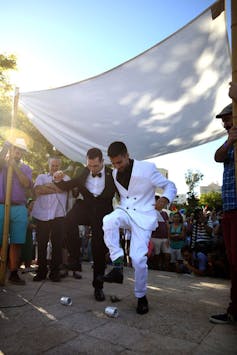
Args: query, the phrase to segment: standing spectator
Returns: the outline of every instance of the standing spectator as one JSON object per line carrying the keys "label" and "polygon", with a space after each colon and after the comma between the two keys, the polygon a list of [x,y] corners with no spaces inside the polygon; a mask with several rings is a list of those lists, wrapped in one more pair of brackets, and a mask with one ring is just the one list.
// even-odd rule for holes
{"label": "standing spectator", "polygon": [[201,269],[202,273],[206,273],[208,266],[208,253],[210,253],[212,249],[212,228],[211,221],[208,221],[208,217],[206,216],[201,208],[196,208],[194,212],[192,228],[191,243],[191,248],[193,252],[193,257],[196,261],[199,269],[201,265]]}
{"label": "standing spectator", "polygon": [[171,257],[170,261],[171,267],[171,271],[174,271],[176,262],[180,262],[183,260],[181,252],[181,248],[185,245],[185,228],[183,223],[183,219],[182,215],[178,212],[175,212],[173,216],[173,221],[169,226],[168,235],[170,247],[170,253]]}
{"label": "standing spectator", "polygon": [[2,240],[4,220],[5,203],[7,179],[7,174],[8,166],[11,165],[13,169],[11,200],[9,228],[10,234],[9,261],[10,274],[9,279],[10,282],[17,285],[24,285],[25,281],[18,276],[18,269],[20,265],[21,251],[22,244],[25,244],[26,233],[28,222],[27,210],[26,205],[27,200],[26,195],[26,189],[31,187],[32,181],[32,172],[30,168],[22,162],[23,153],[26,152],[26,145],[24,139],[18,138],[15,142],[7,162],[5,159],[6,155],[11,145],[7,142],[4,143],[4,146],[0,155],[0,231],[0,245],[2,245]]}
{"label": "standing spectator", "polygon": [[216,244],[216,230],[217,230],[219,225],[219,221],[217,217],[217,213],[215,209],[211,209],[213,210],[210,212],[208,224],[211,224],[213,229],[212,230],[212,240],[213,244]]}
{"label": "standing spectator", "polygon": [[192,228],[191,244],[191,248],[197,252],[201,252],[207,255],[207,253],[211,251],[212,247],[212,223],[204,214],[202,209],[200,208],[196,208],[194,212],[194,216]]}
{"label": "standing spectator", "polygon": [[113,210],[113,199],[116,190],[110,168],[104,166],[104,161],[101,150],[97,148],[90,148],[87,153],[87,166],[82,171],[79,177],[67,182],[59,182],[56,187],[67,191],[73,188],[77,187],[84,199],[78,199],[76,203],[69,212],[66,218],[67,230],[67,243],[71,261],[74,260],[75,270],[79,270],[81,265],[80,243],[78,225],[82,225],[91,226],[92,236],[91,242],[93,261],[93,280],[92,284],[94,288],[94,296],[97,301],[105,301],[105,296],[103,290],[103,278],[106,266],[106,257],[107,249],[104,242],[102,225],[103,217]]}
{"label": "standing spectator", "polygon": [[[210,322],[223,324],[232,323],[237,321],[237,231],[237,205],[235,169],[234,154],[234,145],[237,141],[237,127],[233,125],[232,104],[228,104],[215,118],[221,118],[228,135],[227,139],[223,145],[218,148],[215,154],[215,161],[225,164],[224,165],[222,192],[223,210],[224,211],[222,223],[222,228],[226,249],[227,256],[229,263],[231,283],[230,298],[230,302],[226,312],[227,313],[210,316]],[[237,83],[231,83],[229,94],[237,103]]]}
{"label": "standing spectator", "polygon": [[[169,221],[169,217],[166,211],[162,210],[160,212],[159,210],[158,221],[158,226],[155,231],[152,232],[151,237],[154,247],[154,255],[152,258],[152,266],[154,269],[163,270],[168,270],[169,266],[170,257],[169,244],[168,237]],[[156,196],[156,202],[159,198],[159,196]]]}
{"label": "standing spectator", "polygon": [[41,174],[37,177],[34,185],[34,189],[36,196],[36,198],[32,212],[32,216],[36,219],[37,231],[38,255],[38,269],[36,274],[33,279],[35,281],[40,281],[45,280],[48,272],[47,263],[47,245],[50,238],[52,246],[52,254],[50,264],[50,272],[49,277],[51,281],[56,282],[60,281],[60,277],[59,268],[62,262],[62,252],[63,240],[65,236],[65,221],[67,197],[67,193],[61,191],[52,193],[52,189],[44,184],[51,183],[56,178],[58,179],[69,180],[70,178],[62,173],[60,177],[53,175],[60,169],[61,161],[58,157],[49,158],[49,173]]}
{"label": "standing spectator", "polygon": [[[146,297],[147,285],[147,252],[152,230],[155,230],[157,226],[157,212],[155,208],[159,210],[163,209],[176,195],[176,188],[173,182],[168,180],[160,174],[155,165],[149,162],[141,161],[130,159],[126,145],[122,142],[113,142],[108,149],[108,155],[114,167],[113,174],[114,181],[120,195],[120,202],[117,208],[103,219],[104,239],[106,244],[109,249],[111,259],[114,267],[103,279],[107,282],[123,283],[123,268],[122,268],[124,256],[123,250],[120,246],[120,228],[127,228],[131,230],[130,255],[135,273],[135,295],[137,298],[137,306],[136,310],[138,314],[144,314],[149,311],[148,302]],[[155,191],[158,186],[164,190],[163,196],[155,203]]]}
{"label": "standing spectator", "polygon": [[21,258],[21,262],[24,266],[24,268],[21,273],[23,273],[31,271],[31,267],[33,255],[33,233],[36,229],[36,225],[32,216],[32,211],[34,203],[34,200],[31,198],[29,198],[26,205],[28,212],[28,224],[26,236],[26,240],[23,246],[22,245]]}

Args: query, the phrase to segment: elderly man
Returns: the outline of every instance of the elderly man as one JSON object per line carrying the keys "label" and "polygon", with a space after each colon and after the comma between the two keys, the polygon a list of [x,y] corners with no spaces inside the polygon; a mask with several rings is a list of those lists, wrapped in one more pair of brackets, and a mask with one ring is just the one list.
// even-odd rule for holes
{"label": "elderly man", "polygon": [[10,154],[8,161],[5,158],[11,144],[6,141],[0,155],[0,231],[0,245],[2,245],[2,240],[4,220],[5,201],[6,195],[7,173],[8,166],[11,165],[13,170],[11,200],[10,217],[10,223],[9,227],[10,235],[9,262],[10,273],[9,282],[18,285],[24,285],[25,281],[19,277],[18,272],[20,261],[21,251],[21,247],[25,242],[28,221],[26,203],[27,200],[25,190],[31,187],[32,181],[32,172],[29,166],[23,164],[22,159],[23,155],[26,150],[26,145],[24,139],[18,138],[15,142]]}
{"label": "elderly man", "polygon": [[[36,200],[32,212],[32,216],[36,219],[37,231],[38,253],[38,265],[39,265],[37,273],[32,280],[37,281],[42,281],[46,278],[48,271],[46,256],[47,256],[47,244],[50,238],[52,245],[52,257],[50,265],[50,272],[49,277],[51,281],[56,282],[60,281],[59,268],[62,262],[62,252],[63,240],[65,236],[65,221],[67,198],[67,194],[66,192],[51,190],[53,189],[46,185],[50,183],[54,180],[54,174],[60,169],[61,161],[58,157],[51,157],[48,162],[49,164],[49,172],[45,174],[41,174],[37,177],[34,185],[34,189],[36,196]],[[70,179],[67,175],[62,174],[63,176],[63,180],[66,181]]]}

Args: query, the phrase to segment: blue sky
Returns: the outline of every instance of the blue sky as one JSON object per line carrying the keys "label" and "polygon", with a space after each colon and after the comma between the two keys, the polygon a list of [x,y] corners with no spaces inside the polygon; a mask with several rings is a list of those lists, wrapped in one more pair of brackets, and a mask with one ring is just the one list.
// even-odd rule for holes
{"label": "blue sky", "polygon": [[[0,0],[1,16],[0,26],[1,40],[1,52],[7,54],[13,53],[17,55],[18,61],[18,73],[12,76],[12,81],[23,91],[41,90],[73,83],[98,74],[110,69],[135,56],[159,42],[186,24],[212,4],[215,1],[201,0],[121,0],[117,1],[109,0],[43,0],[39,1],[33,0],[13,0],[8,2]],[[187,169],[200,170],[204,175],[203,185],[213,182],[221,183],[222,177],[222,165],[214,162],[213,157],[215,151],[225,139],[221,139],[212,143],[178,153],[167,155],[156,159],[157,166],[168,169],[170,178],[177,183],[179,193],[184,193],[188,190],[184,180],[184,175]],[[226,5],[231,6],[229,0]]]}

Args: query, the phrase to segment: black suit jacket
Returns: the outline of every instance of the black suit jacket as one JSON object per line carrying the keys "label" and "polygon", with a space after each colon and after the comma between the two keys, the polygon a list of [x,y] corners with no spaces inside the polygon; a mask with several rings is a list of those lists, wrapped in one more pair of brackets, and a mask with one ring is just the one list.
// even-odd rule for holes
{"label": "black suit jacket", "polygon": [[76,187],[77,187],[79,191],[82,195],[84,199],[84,201],[88,208],[95,210],[96,214],[103,215],[110,213],[113,209],[112,202],[114,196],[117,191],[112,175],[112,171],[109,167],[105,167],[105,187],[100,195],[96,197],[91,193],[89,191],[85,186],[86,180],[90,172],[86,166],[78,177],[68,181],[62,181],[56,184],[60,189],[64,191],[68,191]]}

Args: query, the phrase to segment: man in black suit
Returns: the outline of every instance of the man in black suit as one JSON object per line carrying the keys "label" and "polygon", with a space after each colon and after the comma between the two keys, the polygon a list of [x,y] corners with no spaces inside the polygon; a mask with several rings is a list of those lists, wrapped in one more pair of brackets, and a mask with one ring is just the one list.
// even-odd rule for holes
{"label": "man in black suit", "polygon": [[87,225],[91,226],[92,232],[92,252],[94,264],[93,269],[93,280],[92,284],[94,288],[94,296],[97,301],[103,301],[105,298],[103,291],[103,280],[106,264],[105,256],[107,252],[107,249],[104,242],[102,225],[103,217],[113,211],[112,201],[116,191],[116,188],[112,176],[112,170],[104,166],[104,162],[101,150],[96,148],[91,148],[87,153],[87,166],[84,168],[79,177],[66,182],[62,181],[56,184],[57,188],[67,191],[77,187],[84,199],[78,199],[73,207],[68,213],[66,217],[67,231],[67,245],[71,261],[73,261],[73,268],[74,272],[80,270],[81,257],[80,252],[80,243],[78,225]]}

